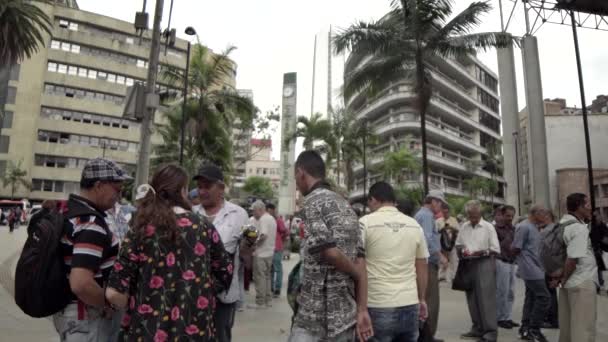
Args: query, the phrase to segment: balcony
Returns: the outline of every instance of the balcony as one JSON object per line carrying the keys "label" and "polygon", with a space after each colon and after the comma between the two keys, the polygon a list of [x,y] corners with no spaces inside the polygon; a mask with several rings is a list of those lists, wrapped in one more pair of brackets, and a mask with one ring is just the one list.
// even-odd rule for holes
{"label": "balcony", "polygon": [[434,112],[441,113],[443,117],[447,117],[453,121],[457,121],[463,124],[469,128],[481,131],[497,139],[501,139],[501,135],[472,119],[472,114],[468,111],[465,110],[455,103],[436,93],[431,99],[429,108],[429,112]]}
{"label": "balcony", "polygon": [[403,85],[399,85],[387,90],[365,105],[357,114],[357,119],[362,119],[366,118],[371,119],[379,112],[388,108],[395,103],[400,102],[405,102],[415,97],[415,94],[411,91],[409,86]]}

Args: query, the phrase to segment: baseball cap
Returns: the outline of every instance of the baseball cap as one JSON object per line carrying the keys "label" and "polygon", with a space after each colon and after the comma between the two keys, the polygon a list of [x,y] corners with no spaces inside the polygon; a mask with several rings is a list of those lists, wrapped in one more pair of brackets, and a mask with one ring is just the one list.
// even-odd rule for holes
{"label": "baseball cap", "polygon": [[82,172],[82,180],[87,180],[118,182],[132,180],[133,178],[126,173],[123,169],[114,162],[110,160],[101,158],[96,158],[90,160],[86,163]]}
{"label": "baseball cap", "polygon": [[425,197],[429,198],[433,198],[439,200],[443,203],[447,205],[449,205],[445,198],[443,191],[439,190],[430,190],[427,196]]}
{"label": "baseball cap", "polygon": [[193,178],[196,182],[199,178],[203,178],[209,181],[224,183],[224,178],[223,173],[220,168],[214,165],[204,165],[199,168],[197,174]]}

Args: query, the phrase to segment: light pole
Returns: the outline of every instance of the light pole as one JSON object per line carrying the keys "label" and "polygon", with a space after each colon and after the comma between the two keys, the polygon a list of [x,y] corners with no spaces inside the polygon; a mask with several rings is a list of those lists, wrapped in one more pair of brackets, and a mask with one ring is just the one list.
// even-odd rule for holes
{"label": "light pole", "polygon": [[[191,43],[192,42],[188,41],[187,48],[187,52],[186,67],[184,77],[183,101],[182,108],[181,126],[180,135],[180,153],[179,160],[180,166],[183,166],[184,145],[185,135],[186,110],[187,108],[189,72],[190,58],[191,47]],[[185,34],[191,36],[196,35],[196,30],[190,26],[185,29]]]}
{"label": "light pole", "polygon": [[517,178],[517,192],[518,210],[518,214],[521,215],[521,189],[520,178],[519,157],[519,143],[518,134],[520,134],[516,131],[512,133],[514,139],[515,151],[516,174],[517,175],[516,180]]}

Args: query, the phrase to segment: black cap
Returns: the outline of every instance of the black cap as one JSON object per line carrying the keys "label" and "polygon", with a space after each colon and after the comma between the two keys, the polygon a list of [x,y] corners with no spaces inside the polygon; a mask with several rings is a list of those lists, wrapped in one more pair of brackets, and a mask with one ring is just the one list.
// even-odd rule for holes
{"label": "black cap", "polygon": [[221,169],[214,165],[204,165],[199,168],[197,174],[192,178],[197,181],[199,178],[203,178],[209,181],[224,183],[224,177]]}

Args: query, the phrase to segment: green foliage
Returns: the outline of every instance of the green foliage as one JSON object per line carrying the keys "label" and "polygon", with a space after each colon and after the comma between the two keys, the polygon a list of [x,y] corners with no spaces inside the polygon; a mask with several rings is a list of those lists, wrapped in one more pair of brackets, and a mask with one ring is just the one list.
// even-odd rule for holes
{"label": "green foliage", "polygon": [[423,187],[419,183],[414,185],[407,186],[403,185],[398,185],[395,191],[396,196],[397,200],[409,200],[414,204],[415,208],[419,208],[422,204],[424,200],[425,194]]}
{"label": "green foliage", "polygon": [[47,1],[4,0],[3,0],[0,3],[0,65],[9,65],[18,63],[26,58],[30,58],[39,51],[40,46],[44,46],[46,39],[45,34],[51,34],[52,23],[50,19],[34,2],[46,3]]}
{"label": "green foliage", "polygon": [[380,165],[379,170],[383,175],[386,180],[395,179],[396,184],[403,184],[405,173],[419,173],[421,168],[419,158],[415,155],[407,148],[404,147],[399,150],[385,153],[384,158],[384,163]]}
{"label": "green foliage", "polygon": [[271,182],[270,179],[262,177],[256,176],[251,176],[246,179],[242,190],[250,195],[258,198],[272,201],[275,199],[276,195]]}
{"label": "green foliage", "polygon": [[471,199],[468,197],[457,196],[451,195],[447,195],[446,197],[446,201],[447,201],[450,207],[451,216],[456,216],[461,215],[466,216],[464,209],[465,204]]}
{"label": "green foliage", "polygon": [[28,179],[27,175],[27,171],[22,168],[22,160],[15,164],[13,161],[9,161],[7,168],[3,177],[2,178],[2,182],[4,187],[11,186],[11,199],[15,199],[14,198],[15,193],[21,185],[27,189],[31,189],[31,184]]}

